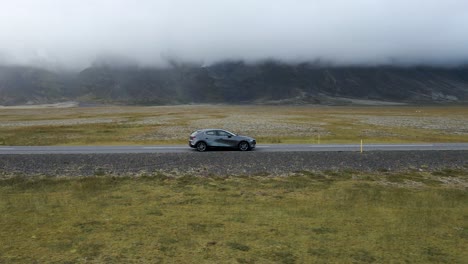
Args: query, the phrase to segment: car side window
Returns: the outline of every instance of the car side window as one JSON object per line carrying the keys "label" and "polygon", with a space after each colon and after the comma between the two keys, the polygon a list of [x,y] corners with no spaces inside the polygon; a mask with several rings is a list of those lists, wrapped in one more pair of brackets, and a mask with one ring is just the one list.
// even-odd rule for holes
{"label": "car side window", "polygon": [[229,136],[229,135],[227,132],[223,131],[217,131],[219,137],[220,136],[224,136],[222,137]]}
{"label": "car side window", "polygon": [[205,134],[211,136],[215,136],[216,135],[215,131],[208,131],[206,132],[205,133]]}

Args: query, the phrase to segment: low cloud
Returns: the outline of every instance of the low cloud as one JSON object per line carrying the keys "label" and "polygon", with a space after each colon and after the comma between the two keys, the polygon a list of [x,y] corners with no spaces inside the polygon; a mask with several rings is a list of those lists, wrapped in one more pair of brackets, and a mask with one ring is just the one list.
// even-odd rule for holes
{"label": "low cloud", "polygon": [[224,0],[169,0],[165,1],[143,0],[137,1],[121,0],[5,0],[0,3],[0,64],[22,64],[60,68],[84,68],[104,58],[121,58],[141,65],[164,66],[171,60],[176,60],[209,64],[228,59],[252,62],[265,59],[273,59],[289,62],[320,61],[338,65],[361,64],[401,64],[457,65],[468,62],[468,0],[357,0],[353,1],[333,0]]}

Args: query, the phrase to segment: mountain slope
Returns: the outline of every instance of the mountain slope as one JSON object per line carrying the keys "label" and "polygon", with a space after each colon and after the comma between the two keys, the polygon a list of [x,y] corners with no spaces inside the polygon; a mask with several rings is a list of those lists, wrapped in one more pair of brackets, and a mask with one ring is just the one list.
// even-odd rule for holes
{"label": "mountain slope", "polygon": [[29,102],[50,102],[67,99],[94,102],[134,104],[214,103],[252,103],[278,101],[293,102],[325,103],[322,98],[347,98],[414,103],[468,103],[468,67],[445,68],[439,67],[402,67],[390,66],[368,67],[328,67],[306,63],[293,65],[279,63],[271,60],[256,64],[246,64],[242,62],[225,62],[205,67],[193,65],[176,65],[166,68],[143,68],[135,66],[121,67],[100,66],[90,67],[71,77],[43,70],[24,67],[0,67],[0,104],[15,104]]}
{"label": "mountain slope", "polygon": [[60,101],[64,99],[65,95],[64,89],[65,81],[57,74],[53,72],[38,68],[17,66],[13,67],[0,66],[0,104],[11,105],[29,103],[43,103]]}

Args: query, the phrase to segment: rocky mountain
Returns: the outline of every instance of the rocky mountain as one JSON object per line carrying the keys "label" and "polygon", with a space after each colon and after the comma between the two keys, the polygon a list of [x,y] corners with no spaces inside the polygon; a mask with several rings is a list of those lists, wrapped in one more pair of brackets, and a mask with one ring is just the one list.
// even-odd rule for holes
{"label": "rocky mountain", "polygon": [[14,67],[0,66],[0,104],[10,105],[30,103],[43,103],[59,101],[65,99],[64,92],[64,86],[66,82],[56,73],[42,69],[29,67],[15,66]]}
{"label": "rocky mountain", "polygon": [[152,105],[187,103],[317,103],[326,104],[337,102],[334,98],[344,98],[411,103],[468,103],[468,66],[447,68],[423,66],[415,67],[380,66],[372,67],[356,66],[336,67],[307,63],[293,65],[280,63],[275,61],[265,61],[257,64],[247,64],[243,62],[224,62],[205,67],[186,64],[176,64],[166,68],[146,68],[135,66],[123,66],[115,67],[103,65],[90,67],[73,75],[26,67],[0,67],[0,104],[48,103],[69,100],[89,102]]}

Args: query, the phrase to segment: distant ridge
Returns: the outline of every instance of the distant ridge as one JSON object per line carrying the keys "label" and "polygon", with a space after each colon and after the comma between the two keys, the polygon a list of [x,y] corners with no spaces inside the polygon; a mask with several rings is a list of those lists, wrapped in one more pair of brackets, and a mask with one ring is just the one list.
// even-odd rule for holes
{"label": "distant ridge", "polygon": [[424,66],[401,67],[395,66],[346,66],[336,67],[305,63],[292,65],[271,61],[266,61],[256,64],[230,61],[204,67],[187,64],[175,64],[167,68],[147,68],[135,66],[123,66],[115,67],[103,65],[89,67],[78,73],[60,73],[38,68],[0,66],[0,105],[51,103],[72,100],[88,103],[109,103],[147,105],[156,105],[190,103],[237,103],[328,104],[358,103],[363,100],[415,104],[431,104],[446,103],[468,104],[468,66],[462,66],[449,68]]}

